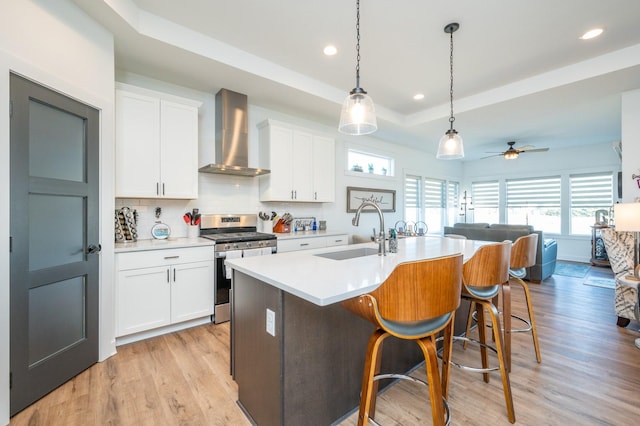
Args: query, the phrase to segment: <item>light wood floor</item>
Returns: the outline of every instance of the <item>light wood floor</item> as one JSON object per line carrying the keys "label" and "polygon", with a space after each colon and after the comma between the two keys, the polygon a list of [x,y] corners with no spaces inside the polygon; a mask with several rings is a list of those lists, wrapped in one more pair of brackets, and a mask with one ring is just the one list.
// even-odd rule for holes
{"label": "light wood floor", "polygon": [[[640,325],[635,321],[626,329],[618,328],[613,310],[613,290],[583,285],[584,278],[555,276],[538,285],[531,284],[542,355],[542,364],[536,364],[530,334],[514,334],[511,378],[517,425],[623,425],[640,424],[640,350],[634,347]],[[229,375],[229,323],[221,325],[206,325],[117,348],[118,354],[92,367],[12,418],[11,425],[250,425],[236,404],[237,388]],[[454,425],[508,425],[499,374],[493,372],[490,384],[483,383],[481,375],[453,368],[449,402]],[[402,380],[378,398],[377,420],[386,425],[406,425],[431,424],[427,390]],[[523,304],[522,292],[513,285],[513,312],[522,312]],[[477,357],[477,352],[470,348],[465,351],[456,345],[454,358]],[[609,268],[591,268],[591,277],[612,276]],[[356,425],[356,414],[352,414],[341,425]],[[414,374],[424,376],[423,369],[418,369]]]}

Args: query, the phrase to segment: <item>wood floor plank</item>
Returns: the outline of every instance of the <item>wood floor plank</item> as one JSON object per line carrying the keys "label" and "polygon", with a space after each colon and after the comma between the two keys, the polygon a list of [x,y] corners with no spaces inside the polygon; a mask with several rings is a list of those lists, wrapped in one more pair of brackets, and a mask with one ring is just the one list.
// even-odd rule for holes
{"label": "wood floor plank", "polygon": [[[634,321],[625,329],[617,327],[613,304],[613,290],[581,284],[590,276],[600,278],[612,276],[609,268],[593,268],[586,278],[555,276],[537,285],[530,286],[541,348],[542,364],[536,362],[530,333],[514,333],[512,337],[512,371],[510,375],[516,414],[516,425],[635,425],[640,417],[640,351],[633,344],[639,335],[640,324]],[[117,355],[88,369],[12,418],[10,426],[39,425],[250,425],[237,404],[237,387],[229,373],[229,324],[206,325],[119,347]],[[484,383],[480,375],[460,370],[454,367],[451,374],[449,404],[454,425],[509,425],[499,375],[492,372],[490,383]],[[408,425],[431,424],[428,390],[411,382],[400,381],[381,394],[377,406],[377,420],[386,425]],[[458,360],[480,361],[477,352],[455,343],[453,356]],[[526,307],[523,292],[514,285],[512,292],[513,312],[525,313]],[[356,425],[358,416],[354,412],[341,425]],[[417,377],[425,379],[424,366],[412,373]]]}

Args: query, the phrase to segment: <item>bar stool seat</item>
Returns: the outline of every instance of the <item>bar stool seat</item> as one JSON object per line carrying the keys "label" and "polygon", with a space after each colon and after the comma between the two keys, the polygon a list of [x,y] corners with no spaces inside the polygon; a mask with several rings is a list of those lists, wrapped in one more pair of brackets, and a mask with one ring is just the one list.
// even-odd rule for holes
{"label": "bar stool seat", "polygon": [[[409,379],[415,382],[427,384],[415,378],[401,374],[380,374],[381,357],[383,342],[389,336],[415,341],[423,351],[432,414],[433,424],[443,426],[451,421],[446,401],[448,388],[449,369],[455,312],[460,303],[463,258],[462,254],[400,264],[384,282],[372,292],[342,302],[342,306],[377,326],[369,340],[365,360],[359,410],[358,425],[366,425],[375,418],[375,409],[379,378]],[[444,332],[442,374],[439,371],[435,339],[440,332]]]}

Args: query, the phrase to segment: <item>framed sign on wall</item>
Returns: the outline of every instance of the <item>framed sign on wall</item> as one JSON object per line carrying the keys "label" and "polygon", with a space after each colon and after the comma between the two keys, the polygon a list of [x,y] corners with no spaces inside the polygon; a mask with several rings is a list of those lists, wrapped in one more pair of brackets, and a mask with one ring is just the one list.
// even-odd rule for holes
{"label": "framed sign on wall", "polygon": [[[383,212],[396,212],[396,190],[351,187],[347,187],[347,213],[355,212],[364,201],[371,201],[376,203]],[[376,210],[371,207],[367,207],[362,210],[364,212],[372,212]]]}

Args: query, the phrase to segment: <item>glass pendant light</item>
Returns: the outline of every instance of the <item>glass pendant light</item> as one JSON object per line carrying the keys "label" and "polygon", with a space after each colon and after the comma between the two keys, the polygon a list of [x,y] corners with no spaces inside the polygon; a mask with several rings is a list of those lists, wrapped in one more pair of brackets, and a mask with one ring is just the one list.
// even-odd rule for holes
{"label": "glass pendant light", "polygon": [[459,159],[464,157],[464,150],[462,137],[458,133],[453,127],[453,124],[455,120],[453,113],[453,33],[459,29],[459,23],[451,23],[444,27],[444,32],[450,34],[450,116],[449,120],[450,124],[450,128],[440,140],[436,157],[438,159],[447,159],[445,160]]}
{"label": "glass pendant light", "polygon": [[357,55],[356,78],[356,86],[345,100],[342,108],[339,126],[339,132],[352,135],[361,135],[373,133],[377,130],[377,123],[374,105],[372,99],[368,96],[366,91],[360,87],[360,13],[359,0],[357,0],[357,21],[356,25],[357,39],[356,49]]}

